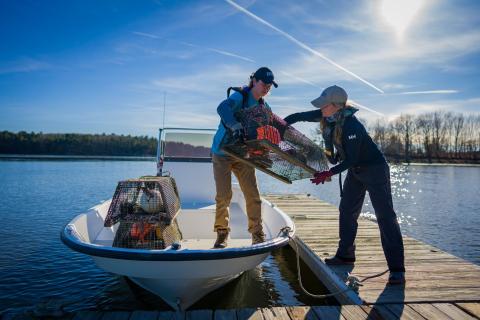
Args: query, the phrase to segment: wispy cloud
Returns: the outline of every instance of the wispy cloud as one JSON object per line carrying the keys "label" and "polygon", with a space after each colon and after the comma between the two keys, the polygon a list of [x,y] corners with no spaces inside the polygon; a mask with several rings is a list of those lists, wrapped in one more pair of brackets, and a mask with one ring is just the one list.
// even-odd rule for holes
{"label": "wispy cloud", "polygon": [[0,74],[15,73],[25,73],[49,69],[53,66],[46,62],[27,57],[8,63],[4,66],[0,66]]}
{"label": "wispy cloud", "polygon": [[373,109],[358,103],[355,101],[351,99],[349,99],[348,102],[354,106],[359,108],[364,109],[373,113],[380,116],[384,117],[386,115]]}
{"label": "wispy cloud", "polygon": [[153,39],[160,39],[180,44],[191,47],[193,47],[213,52],[226,56],[235,58],[254,63],[255,62],[253,59],[243,56],[230,52],[223,50],[218,49],[199,45],[183,41],[170,39],[168,38],[163,38],[153,34],[149,33],[142,32],[138,32],[134,31],[136,32],[132,32],[133,34]]}
{"label": "wispy cloud", "polygon": [[[409,114],[419,114],[436,111],[447,111],[464,113],[468,114],[470,113],[474,113],[478,114],[478,105],[480,105],[480,97],[475,97],[473,98],[462,99],[448,100],[435,100],[423,102],[417,102],[409,103],[402,107],[402,113]],[[391,116],[394,117],[398,116],[398,113]]]}
{"label": "wispy cloud", "polygon": [[[368,111],[380,116],[384,116],[386,115],[366,106],[356,102],[356,101],[349,99],[349,103],[357,107]],[[299,81],[310,85],[316,88],[317,88],[324,89],[312,82],[302,78],[283,71],[281,71],[282,73]]]}
{"label": "wispy cloud", "polygon": [[344,67],[340,65],[323,54],[314,49],[302,42],[297,39],[286,32],[276,27],[270,23],[230,0],[224,0],[228,3],[242,12],[259,22],[278,32],[289,40],[296,44],[300,47],[304,49],[318,57],[326,61],[332,65],[346,73],[360,81],[379,92],[383,94],[383,90],[374,85],[353,72]]}
{"label": "wispy cloud", "polygon": [[252,59],[233,53],[218,49],[214,48],[207,47],[201,46],[194,44],[182,41],[179,41],[171,40],[188,46],[203,49],[217,53],[227,56],[237,58],[246,61],[255,63],[253,62],[256,62]]}
{"label": "wispy cloud", "polygon": [[303,83],[307,84],[316,88],[323,89],[322,87],[317,85],[314,83],[310,81],[292,74],[282,70],[280,72],[285,75],[298,81]]}
{"label": "wispy cloud", "polygon": [[160,37],[153,34],[142,32],[133,31],[132,33],[136,35],[137,35],[153,39],[160,39]]}
{"label": "wispy cloud", "polygon": [[395,95],[409,95],[436,94],[454,94],[459,92],[458,90],[446,89],[444,90],[438,90],[418,91],[411,91],[395,93],[390,93],[388,94]]}

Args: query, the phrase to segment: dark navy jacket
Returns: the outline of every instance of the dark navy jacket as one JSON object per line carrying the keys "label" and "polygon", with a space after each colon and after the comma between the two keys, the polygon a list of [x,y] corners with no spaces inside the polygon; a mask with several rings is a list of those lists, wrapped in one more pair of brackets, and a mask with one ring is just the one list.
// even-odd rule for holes
{"label": "dark navy jacket", "polygon": [[[368,134],[364,126],[356,117],[352,115],[345,118],[342,133],[342,146],[336,146],[337,149],[341,148],[344,150],[345,156],[338,165],[330,169],[333,174],[337,174],[349,168],[382,164],[387,164],[384,156]],[[315,122],[319,122],[322,117],[320,109],[311,111],[293,114],[285,118],[285,121],[290,124],[300,121]]]}

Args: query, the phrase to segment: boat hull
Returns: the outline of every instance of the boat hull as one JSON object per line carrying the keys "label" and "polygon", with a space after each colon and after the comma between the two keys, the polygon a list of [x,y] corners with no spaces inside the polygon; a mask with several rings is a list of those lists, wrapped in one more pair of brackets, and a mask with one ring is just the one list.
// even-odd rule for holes
{"label": "boat hull", "polygon": [[115,259],[100,257],[93,257],[97,265],[104,270],[117,274],[129,277],[135,283],[145,289],[159,296],[173,308],[176,310],[184,310],[207,294],[233,280],[247,270],[253,269],[258,265],[267,257],[268,253],[262,253],[246,257],[216,260],[169,261],[140,261]]}

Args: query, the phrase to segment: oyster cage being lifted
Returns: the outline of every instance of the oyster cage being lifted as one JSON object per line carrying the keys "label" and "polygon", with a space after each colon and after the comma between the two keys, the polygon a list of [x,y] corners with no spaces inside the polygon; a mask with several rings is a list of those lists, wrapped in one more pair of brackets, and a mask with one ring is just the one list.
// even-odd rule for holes
{"label": "oyster cage being lifted", "polygon": [[[249,114],[243,114],[242,120],[242,124],[245,129],[245,136],[247,139],[245,142],[225,145],[222,150],[229,155],[266,173],[284,182],[289,183],[293,181],[308,178],[312,178],[315,172],[328,170],[328,166],[326,157],[322,148],[317,145],[293,127],[286,124],[281,118],[270,112],[270,116],[262,119],[253,115],[258,114],[258,109],[255,113]],[[264,124],[267,118],[268,124]]]}
{"label": "oyster cage being lifted", "polygon": [[163,249],[175,242],[181,240],[181,234],[177,224],[175,218],[180,209],[180,201],[174,179],[170,177],[143,177],[139,179],[132,179],[119,182],[108,211],[104,226],[109,228],[119,222],[119,225],[115,235],[113,246],[118,247],[144,249]]}

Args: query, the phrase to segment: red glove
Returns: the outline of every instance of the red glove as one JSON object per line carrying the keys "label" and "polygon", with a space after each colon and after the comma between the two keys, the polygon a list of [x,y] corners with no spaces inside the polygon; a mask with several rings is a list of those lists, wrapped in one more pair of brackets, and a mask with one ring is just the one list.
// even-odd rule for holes
{"label": "red glove", "polygon": [[310,179],[312,183],[316,184],[317,185],[321,183],[323,184],[323,183],[333,175],[330,171],[324,171],[322,172],[317,172],[314,174],[314,178]]}

